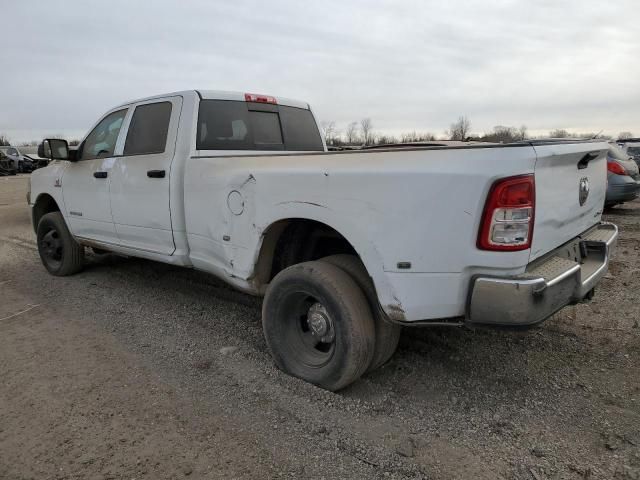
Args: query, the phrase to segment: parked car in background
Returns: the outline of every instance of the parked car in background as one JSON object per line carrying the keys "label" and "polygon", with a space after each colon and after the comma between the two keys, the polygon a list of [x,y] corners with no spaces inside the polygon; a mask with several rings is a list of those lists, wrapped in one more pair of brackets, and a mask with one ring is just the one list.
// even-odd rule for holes
{"label": "parked car in background", "polygon": [[10,146],[0,147],[0,148],[7,157],[10,164],[15,168],[17,172],[22,173],[30,173],[33,169],[33,163],[31,159],[21,154],[17,147]]}
{"label": "parked car in background", "polygon": [[634,162],[633,157],[626,153],[623,149],[616,146],[611,146],[607,156],[607,189],[605,201],[605,206],[609,207],[636,199],[640,194],[640,177],[638,165]]}
{"label": "parked car in background", "polygon": [[40,156],[34,155],[23,155],[32,162],[32,170],[37,170],[35,169],[46,167],[49,163],[49,159],[38,157]]}
{"label": "parked car in background", "polygon": [[627,154],[632,157],[638,166],[640,167],[640,138],[629,138],[627,139],[621,139],[617,141],[621,149]]}
{"label": "parked car in background", "polygon": [[6,154],[0,149],[0,176],[16,175],[16,170],[14,166],[12,161],[10,161]]}

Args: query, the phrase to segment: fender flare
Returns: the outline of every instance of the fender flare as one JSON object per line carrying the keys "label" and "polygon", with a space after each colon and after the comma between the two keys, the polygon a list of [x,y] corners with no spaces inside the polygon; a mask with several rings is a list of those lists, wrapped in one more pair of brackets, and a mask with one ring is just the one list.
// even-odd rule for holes
{"label": "fender flare", "polygon": [[254,265],[256,265],[262,249],[263,242],[268,231],[279,222],[290,220],[310,220],[326,225],[342,235],[358,254],[374,283],[378,298],[382,307],[391,319],[400,321],[404,320],[404,314],[385,271],[383,257],[376,247],[375,242],[350,219],[335,214],[336,212],[322,205],[308,202],[294,201],[296,202],[287,202],[287,206],[295,206],[295,208],[278,209],[277,214],[261,222],[265,227],[260,230],[260,235],[255,249]]}

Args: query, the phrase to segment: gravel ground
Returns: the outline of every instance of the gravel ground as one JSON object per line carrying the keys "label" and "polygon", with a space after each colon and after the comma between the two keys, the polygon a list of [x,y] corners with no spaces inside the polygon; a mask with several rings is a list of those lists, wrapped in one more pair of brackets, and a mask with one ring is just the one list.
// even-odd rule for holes
{"label": "gravel ground", "polygon": [[523,332],[441,328],[404,330],[398,352],[389,363],[338,394],[327,392],[284,375],[273,366],[262,337],[259,300],[231,290],[208,275],[145,261],[108,256],[89,256],[86,271],[72,277],[54,278],[39,263],[25,199],[26,176],[0,179],[0,479],[260,478],[602,479],[640,479],[640,308],[636,299],[640,284],[640,201],[614,209],[605,216],[622,228],[618,252],[592,303],[566,308],[538,328]]}

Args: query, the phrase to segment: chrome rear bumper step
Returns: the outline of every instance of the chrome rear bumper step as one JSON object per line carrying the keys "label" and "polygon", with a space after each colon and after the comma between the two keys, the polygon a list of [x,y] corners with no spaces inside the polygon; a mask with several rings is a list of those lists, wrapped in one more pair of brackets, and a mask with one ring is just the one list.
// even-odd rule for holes
{"label": "chrome rear bumper step", "polygon": [[[477,276],[472,279],[466,317],[466,323],[514,326],[532,325],[543,321],[566,305],[580,301],[591,296],[594,288],[607,271],[610,258],[615,249],[619,232],[615,225],[603,222],[554,251],[529,265],[524,274],[514,277],[503,277]],[[570,252],[575,251],[576,255],[571,258]]]}

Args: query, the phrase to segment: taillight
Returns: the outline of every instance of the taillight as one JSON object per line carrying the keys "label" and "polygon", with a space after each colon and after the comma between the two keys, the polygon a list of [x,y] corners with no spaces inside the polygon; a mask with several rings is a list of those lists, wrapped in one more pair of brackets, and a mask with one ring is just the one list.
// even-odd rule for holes
{"label": "taillight", "polygon": [[271,96],[256,94],[249,93],[245,93],[245,101],[250,102],[277,104],[277,101],[275,97]]}
{"label": "taillight", "polygon": [[503,178],[495,182],[489,192],[485,206],[477,243],[478,248],[485,250],[508,251],[524,250],[530,248],[533,232],[535,208],[535,184],[533,174]]}
{"label": "taillight", "polygon": [[618,163],[614,161],[607,161],[607,170],[612,173],[618,175],[629,175],[625,168]]}

